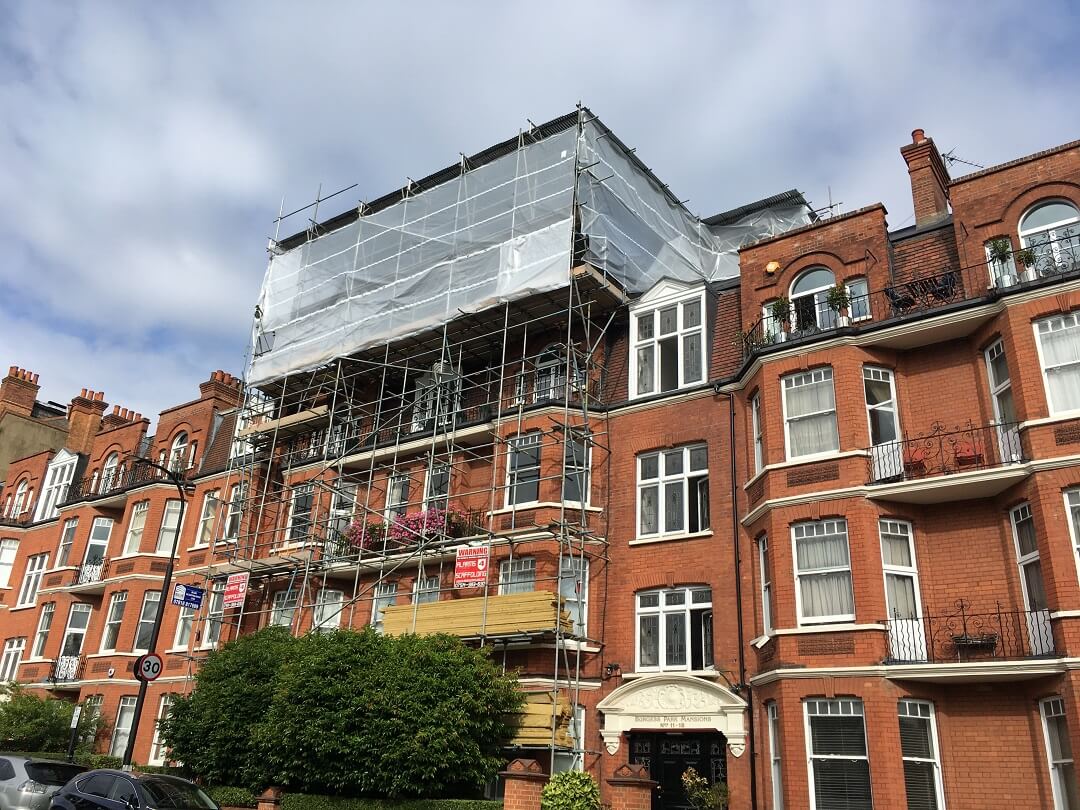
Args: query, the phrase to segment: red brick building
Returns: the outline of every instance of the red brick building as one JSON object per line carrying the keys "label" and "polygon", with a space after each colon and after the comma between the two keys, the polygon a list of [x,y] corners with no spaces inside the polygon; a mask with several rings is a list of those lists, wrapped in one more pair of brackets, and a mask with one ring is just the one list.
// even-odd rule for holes
{"label": "red brick building", "polygon": [[[120,753],[138,687],[130,666],[146,645],[183,499],[176,581],[207,589],[198,612],[166,604],[160,644],[165,674],[150,688],[134,760],[162,761],[152,724],[215,645],[272,623],[303,633],[374,624],[383,632],[451,632],[485,648],[520,680],[530,699],[509,755],[537,759],[546,771],[584,766],[605,784],[622,764],[644,763],[657,784],[655,808],[685,807],[678,778],[688,765],[729,786],[732,808],[1078,807],[1071,751],[1080,731],[1073,665],[1080,639],[1080,454],[1080,384],[1072,381],[1080,347],[1080,143],[1065,145],[952,181],[933,143],[919,129],[901,150],[911,178],[916,224],[891,232],[881,204],[820,220],[793,191],[702,221],[694,218],[609,130],[583,108],[373,202],[274,243],[247,387],[220,371],[202,384],[199,398],[162,413],[156,427],[86,391],[68,409],[68,445],[11,462],[0,503],[25,483],[26,498],[0,523],[8,559],[0,673],[72,700],[96,702],[113,728],[99,744]],[[139,457],[179,469],[194,489],[184,495]],[[247,594],[226,606],[225,578],[243,577]],[[483,560],[466,583],[465,555]]]}

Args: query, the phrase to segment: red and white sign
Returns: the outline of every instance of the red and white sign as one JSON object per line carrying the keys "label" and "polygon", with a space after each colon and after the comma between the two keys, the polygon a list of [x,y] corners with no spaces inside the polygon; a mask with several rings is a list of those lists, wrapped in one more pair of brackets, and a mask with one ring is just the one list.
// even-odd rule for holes
{"label": "red and white sign", "polygon": [[224,598],[223,607],[226,609],[243,606],[245,601],[248,587],[249,573],[244,571],[243,573],[235,573],[228,576],[224,593]]}
{"label": "red and white sign", "polygon": [[476,588],[485,586],[488,579],[489,557],[489,547],[485,545],[480,547],[463,547],[458,549],[455,562],[454,581],[454,588]]}
{"label": "red and white sign", "polygon": [[138,657],[134,663],[134,671],[136,679],[148,682],[156,680],[161,674],[163,667],[163,663],[161,657],[155,654],[146,654]]}

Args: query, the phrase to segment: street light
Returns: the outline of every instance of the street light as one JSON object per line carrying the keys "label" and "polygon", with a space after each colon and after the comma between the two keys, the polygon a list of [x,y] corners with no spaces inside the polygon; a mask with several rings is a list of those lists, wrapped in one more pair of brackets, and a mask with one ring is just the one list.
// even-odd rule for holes
{"label": "street light", "polygon": [[[164,575],[157,611],[148,646],[148,653],[155,653],[160,633],[166,602],[170,589],[176,555],[183,523],[187,495],[194,492],[194,485],[184,480],[181,473],[144,458],[136,458],[134,463],[146,465],[163,473],[177,488],[180,498],[180,506],[176,528]],[[141,679],[127,743],[123,759],[123,771],[130,771],[133,753],[148,685],[147,680]]]}

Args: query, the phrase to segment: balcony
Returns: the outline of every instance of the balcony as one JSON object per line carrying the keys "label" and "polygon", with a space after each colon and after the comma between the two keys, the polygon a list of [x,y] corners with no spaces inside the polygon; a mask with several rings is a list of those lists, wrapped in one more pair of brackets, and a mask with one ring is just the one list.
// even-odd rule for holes
{"label": "balcony", "polygon": [[85,661],[82,655],[61,655],[54,663],[50,679],[53,683],[53,689],[79,689],[77,682],[81,679]]}
{"label": "balcony", "polygon": [[[1008,295],[1080,277],[1080,254],[1076,251],[1073,238],[1055,246],[1048,243],[1029,257],[1021,251],[1004,259],[985,261],[969,267],[947,268],[935,274],[850,297],[848,306],[837,310],[829,306],[824,295],[798,298],[790,302],[790,316],[784,323],[768,314],[737,335],[745,361],[763,354],[838,336],[858,336],[860,341],[902,349],[927,345],[968,335],[995,314],[998,310],[979,311],[978,304],[991,304]],[[1033,261],[1030,266],[1023,264],[1021,258]]]}
{"label": "balcony", "polygon": [[[981,670],[986,677],[1008,679],[1039,676],[1047,671],[1057,671],[1046,662],[1057,654],[1048,610],[1007,609],[998,601],[986,612],[973,611],[968,600],[958,599],[950,612],[904,619],[897,615],[886,621],[888,650],[887,665],[919,665],[915,668],[905,668],[904,678],[933,680],[942,679],[953,680],[970,676],[972,670]],[[921,671],[917,667],[926,665],[948,665]],[[1011,662],[1007,672],[998,672],[1004,662]],[[1031,662],[1034,666],[1017,666],[1015,662]]]}
{"label": "balcony", "polygon": [[560,610],[558,595],[547,591],[529,592],[485,597],[474,596],[413,605],[401,605],[386,607],[383,612],[383,627],[385,633],[393,635],[412,633],[423,635],[444,633],[468,639],[483,638],[500,638],[510,641],[520,640],[525,641],[538,637],[553,636],[560,630],[564,636],[572,635],[573,625],[568,612]]}
{"label": "balcony", "polygon": [[84,563],[74,570],[71,582],[66,590],[83,594],[99,594],[104,592],[105,582],[108,577],[109,560],[103,558]]}
{"label": "balcony", "polygon": [[102,474],[96,475],[72,485],[63,501],[64,505],[84,501],[93,501],[97,507],[119,506],[123,504],[129,491],[144,484],[159,482],[170,483],[164,473],[144,463],[139,459],[130,459],[123,462],[113,469]]}
{"label": "balcony", "polygon": [[362,558],[376,559],[385,555],[412,553],[422,545],[429,548],[454,541],[455,545],[463,539],[487,535],[483,528],[486,513],[478,511],[464,511],[453,508],[445,509],[434,507],[430,509],[402,514],[389,523],[357,519],[340,533],[331,528],[327,533],[332,536],[323,544],[323,560],[328,563],[355,564]]}
{"label": "balcony", "polygon": [[993,497],[1028,475],[1027,459],[1017,423],[1004,423],[976,426],[969,421],[966,426],[948,430],[942,422],[934,422],[928,434],[880,444],[864,449],[867,456],[867,482],[872,488],[867,497],[920,504]]}

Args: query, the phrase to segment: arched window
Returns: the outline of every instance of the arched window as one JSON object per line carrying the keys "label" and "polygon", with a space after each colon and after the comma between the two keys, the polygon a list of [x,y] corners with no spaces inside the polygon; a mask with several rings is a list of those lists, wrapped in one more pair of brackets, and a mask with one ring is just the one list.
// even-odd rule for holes
{"label": "arched window", "polygon": [[1019,233],[1022,247],[1031,249],[1035,255],[1034,269],[1041,275],[1073,270],[1080,267],[1080,212],[1073,203],[1063,200],[1040,201],[1020,218]]}
{"label": "arched window", "polygon": [[26,510],[27,506],[29,486],[27,480],[23,479],[17,486],[10,514],[10,518],[17,518]]}
{"label": "arched window", "polygon": [[101,476],[100,492],[103,493],[109,492],[119,484],[118,478],[119,458],[119,454],[113,451],[106,459],[103,466]]}
{"label": "arched window", "polygon": [[835,327],[836,323],[836,315],[827,304],[828,291],[835,285],[834,274],[826,268],[818,266],[806,270],[795,279],[792,285],[790,294],[793,328],[801,332]]}
{"label": "arched window", "polygon": [[538,355],[535,373],[535,401],[564,400],[564,388],[566,376],[566,357],[559,346],[553,345],[546,348]]}
{"label": "arched window", "polygon": [[169,467],[174,471],[181,471],[187,468],[186,458],[188,442],[188,434],[182,430],[174,438],[171,446],[169,463]]}

